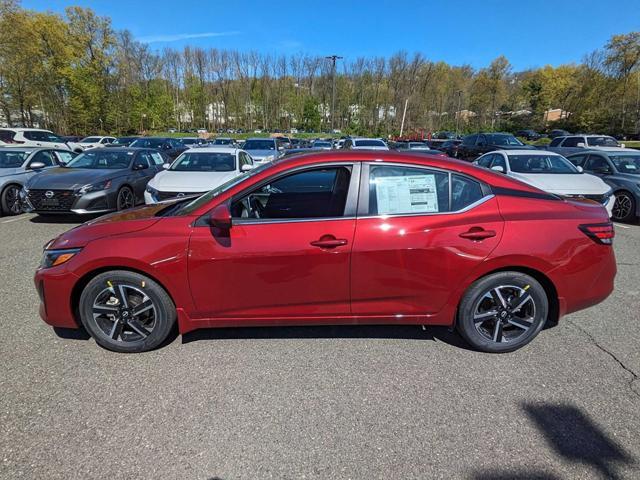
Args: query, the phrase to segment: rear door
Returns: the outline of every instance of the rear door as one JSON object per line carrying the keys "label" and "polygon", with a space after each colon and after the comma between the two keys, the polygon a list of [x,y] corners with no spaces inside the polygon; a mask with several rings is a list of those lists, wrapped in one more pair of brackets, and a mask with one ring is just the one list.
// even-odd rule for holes
{"label": "rear door", "polygon": [[404,315],[426,315],[441,311],[460,282],[489,255],[498,244],[503,230],[503,221],[498,211],[497,202],[488,188],[472,178],[446,171],[399,164],[364,164],[363,175],[352,255],[352,312],[356,315],[387,318],[391,321]]}

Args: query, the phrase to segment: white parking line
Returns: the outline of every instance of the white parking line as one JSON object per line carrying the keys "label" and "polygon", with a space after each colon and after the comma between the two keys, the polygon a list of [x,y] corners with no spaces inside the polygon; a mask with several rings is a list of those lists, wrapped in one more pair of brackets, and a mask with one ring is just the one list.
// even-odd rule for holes
{"label": "white parking line", "polygon": [[623,228],[626,229],[632,228],[629,226],[616,223],[613,224],[617,227]]}
{"label": "white parking line", "polygon": [[27,217],[24,217],[20,216],[15,218],[4,220],[1,222],[0,223],[9,223],[21,220],[23,220]]}

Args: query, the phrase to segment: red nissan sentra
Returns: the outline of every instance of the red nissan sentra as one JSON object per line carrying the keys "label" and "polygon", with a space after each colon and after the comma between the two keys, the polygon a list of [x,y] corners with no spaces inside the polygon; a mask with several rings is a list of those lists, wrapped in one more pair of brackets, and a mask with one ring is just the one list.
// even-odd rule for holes
{"label": "red nissan sentra", "polygon": [[616,270],[612,241],[615,232],[602,205],[586,200],[560,198],[494,172],[459,161],[415,154],[365,151],[337,152],[301,155],[261,166],[203,195],[107,215],[74,228],[48,243],[34,280],[41,299],[40,314],[50,326],[86,329],[100,346],[120,352],[139,352],[153,349],[167,339],[176,323],[181,334],[199,328],[242,326],[333,324],[412,324],[454,326],[474,348],[489,352],[510,352],[530,342],[548,321],[601,302],[612,292]]}

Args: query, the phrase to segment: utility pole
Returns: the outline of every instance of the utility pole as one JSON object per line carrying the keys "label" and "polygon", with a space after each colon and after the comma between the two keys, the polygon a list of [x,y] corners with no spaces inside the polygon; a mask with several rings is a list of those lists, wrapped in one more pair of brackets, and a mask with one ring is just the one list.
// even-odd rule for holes
{"label": "utility pole", "polygon": [[399,134],[401,140],[402,139],[404,128],[406,114],[408,103],[408,97],[405,101],[404,107],[401,124],[400,135]]}
{"label": "utility pole", "polygon": [[461,102],[462,90],[457,91],[458,97],[458,110],[456,113],[456,136],[460,135],[459,134],[459,121],[461,114]]}
{"label": "utility pole", "polygon": [[324,57],[332,61],[332,97],[331,120],[331,133],[333,134],[334,127],[335,123],[335,87],[336,65],[336,60],[344,58],[336,55],[331,55],[331,56]]}

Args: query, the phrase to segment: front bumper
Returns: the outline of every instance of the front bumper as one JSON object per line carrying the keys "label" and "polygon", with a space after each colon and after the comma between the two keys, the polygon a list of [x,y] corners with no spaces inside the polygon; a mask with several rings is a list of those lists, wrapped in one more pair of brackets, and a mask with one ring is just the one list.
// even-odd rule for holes
{"label": "front bumper", "polygon": [[79,279],[76,275],[66,270],[65,266],[43,269],[38,269],[35,274],[34,279],[34,283],[40,298],[39,314],[43,321],[51,326],[65,328],[79,328],[75,313],[72,308],[72,293],[73,287]]}
{"label": "front bumper", "polygon": [[[26,193],[24,189],[20,193],[20,197],[24,212],[29,213],[54,213],[67,214],[71,213],[78,214],[91,214],[104,213],[116,210],[116,200],[117,192],[112,192],[109,190],[102,190],[79,195],[70,190],[56,190],[32,189]],[[45,196],[50,191],[51,195]]]}

